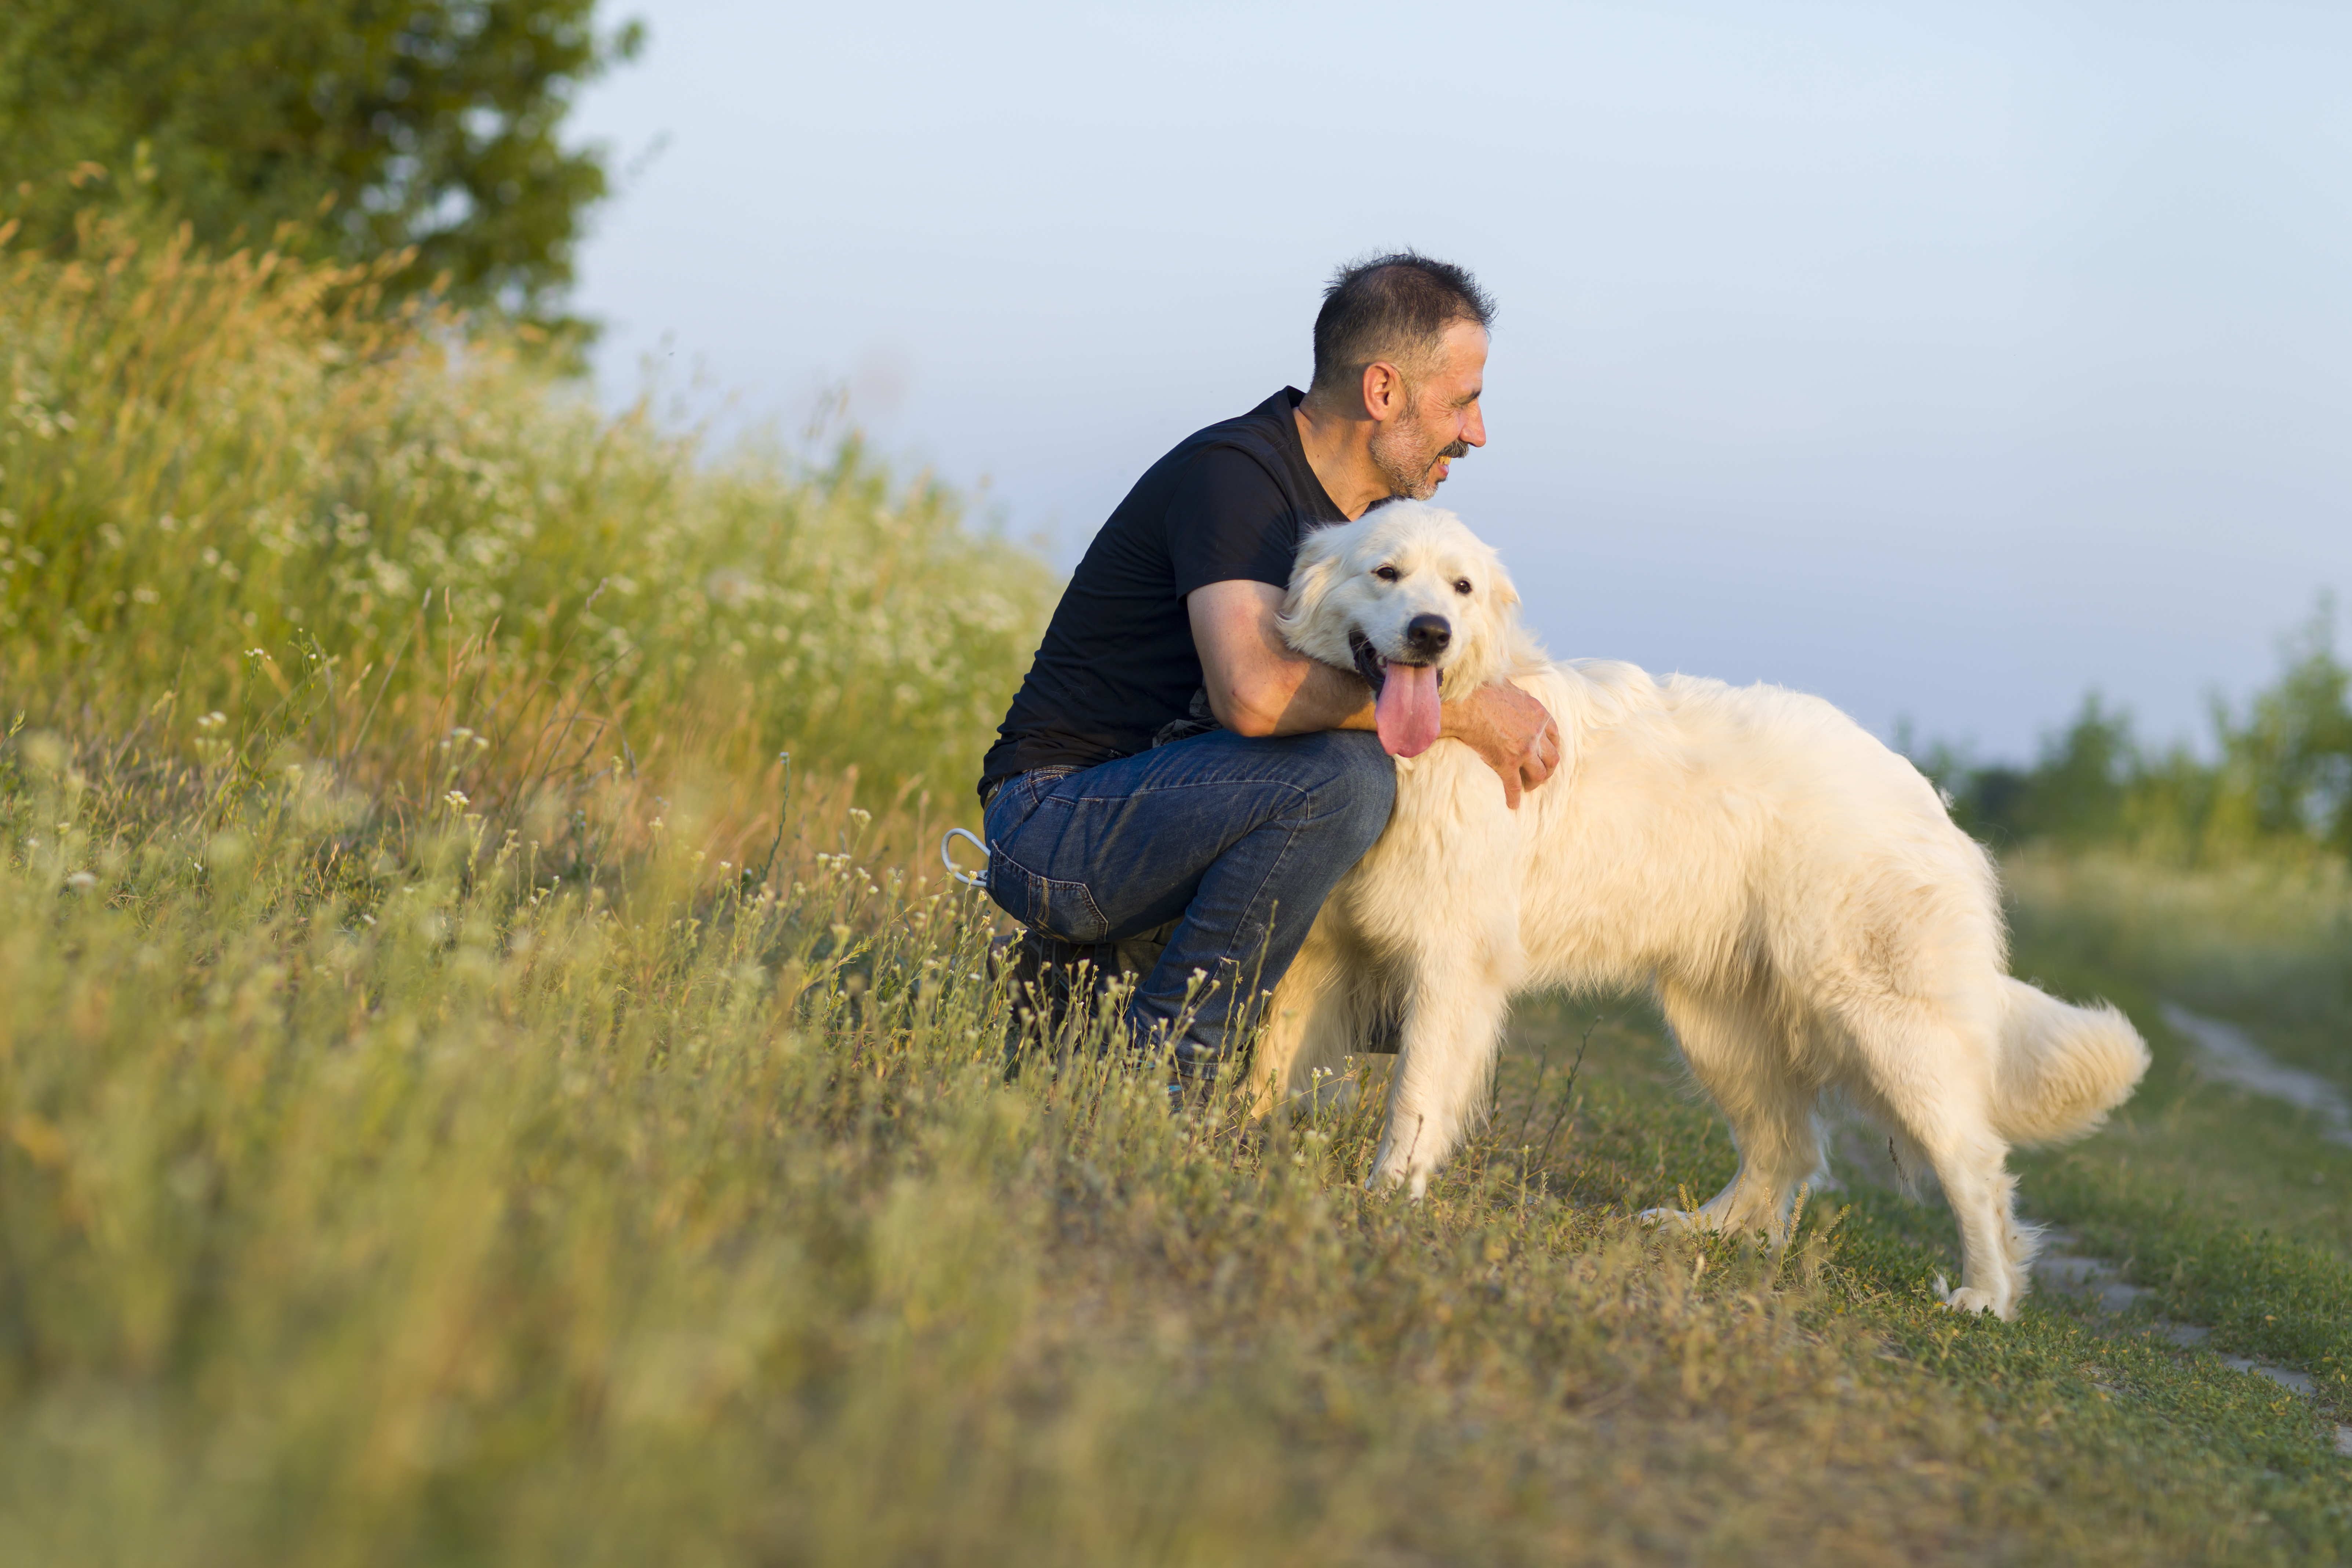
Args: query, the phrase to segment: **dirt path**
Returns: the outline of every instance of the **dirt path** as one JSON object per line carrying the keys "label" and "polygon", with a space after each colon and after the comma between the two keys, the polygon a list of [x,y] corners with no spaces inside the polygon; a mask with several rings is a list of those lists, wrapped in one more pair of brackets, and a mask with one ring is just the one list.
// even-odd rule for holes
{"label": "dirt path", "polygon": [[2194,1042],[2196,1068],[2206,1078],[2284,1101],[2315,1114],[2326,1125],[2324,1135],[2330,1142],[2352,1147],[2352,1105],[2339,1088],[2319,1076],[2276,1062],[2241,1028],[2223,1021],[2202,1016],[2169,1001],[2159,1007],[2165,1023]]}
{"label": "dirt path", "polygon": [[[2328,1141],[2352,1145],[2352,1106],[2336,1086],[2315,1075],[2276,1062],[2241,1028],[2165,1001],[2160,1007],[2165,1022],[2194,1043],[2196,1069],[2206,1078],[2287,1103],[2319,1117]],[[2045,1235],[2045,1251],[2033,1262],[2032,1272],[2039,1288],[2090,1300],[2108,1314],[2126,1311],[2147,1291],[2120,1279],[2111,1263],[2069,1251],[2075,1238],[2054,1229]],[[2242,1356],[2221,1355],[2223,1365],[2259,1375],[2307,1398],[2316,1393],[2312,1376],[2297,1370]],[[2210,1329],[2158,1318],[2148,1321],[2152,1331],[2183,1348],[2201,1347],[2210,1336]],[[2352,1458],[2352,1424],[2336,1427],[2336,1449]]]}
{"label": "dirt path", "polygon": [[[2093,1302],[2105,1313],[2120,1313],[2131,1308],[2147,1290],[2121,1280],[2110,1262],[2068,1251],[2075,1238],[2053,1228],[2044,1233],[2044,1252],[2034,1259],[2032,1271],[2037,1287],[2055,1294],[2069,1295]],[[2308,1399],[2317,1392],[2312,1376],[2298,1370],[2246,1357],[2223,1354],[2217,1357],[2226,1367],[2259,1375]],[[2156,1317],[2147,1320],[2147,1328],[2160,1337],[2184,1348],[2201,1348],[2210,1337],[2210,1329]],[[2336,1424],[2334,1443],[2338,1453],[2352,1458],[2352,1425]]]}

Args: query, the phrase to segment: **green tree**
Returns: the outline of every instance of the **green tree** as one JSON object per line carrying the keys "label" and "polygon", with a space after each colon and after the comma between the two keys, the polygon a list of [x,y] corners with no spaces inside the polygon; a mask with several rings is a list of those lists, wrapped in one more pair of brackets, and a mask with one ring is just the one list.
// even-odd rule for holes
{"label": "green tree", "polygon": [[1949,748],[1937,745],[1918,763],[1951,803],[1954,818],[1969,832],[2001,843],[2048,837],[2079,844],[2119,835],[2126,827],[2125,805],[2142,766],[2127,711],[2108,707],[2095,692],[2087,695],[2074,721],[2063,731],[2043,734],[2037,763],[2029,770],[2000,764],[1975,766]]}
{"label": "green tree", "polygon": [[7,0],[0,7],[0,206],[23,221],[26,241],[58,249],[71,244],[75,216],[102,183],[189,225],[206,247],[278,241],[281,224],[299,225],[305,249],[353,260],[414,246],[416,260],[391,283],[397,293],[428,289],[444,277],[449,300],[553,325],[587,209],[608,192],[607,170],[596,150],[566,150],[557,137],[575,89],[640,48],[639,25],[599,32],[591,0]]}
{"label": "green tree", "polygon": [[2276,684],[2257,694],[2243,723],[2220,722],[2227,768],[2252,795],[2257,826],[2265,833],[2308,836],[2340,851],[2352,852],[2352,672],[2334,651],[2332,602],[2324,599],[2310,621],[2285,644],[2284,674]]}

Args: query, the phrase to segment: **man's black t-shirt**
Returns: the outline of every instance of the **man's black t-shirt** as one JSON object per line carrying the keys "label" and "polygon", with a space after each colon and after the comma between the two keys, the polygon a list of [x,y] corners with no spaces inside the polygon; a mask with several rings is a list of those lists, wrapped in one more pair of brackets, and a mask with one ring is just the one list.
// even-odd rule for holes
{"label": "man's black t-shirt", "polygon": [[1311,527],[1345,521],[1307,461],[1293,414],[1304,395],[1286,387],[1248,413],[1193,433],[1148,470],[1097,534],[1057,606],[1036,657],[984,763],[981,789],[1003,777],[1057,763],[1086,767],[1146,750],[1161,726],[1184,719],[1203,679],[1184,600],[1192,591],[1218,581],[1252,580],[1286,587],[1300,539]]}

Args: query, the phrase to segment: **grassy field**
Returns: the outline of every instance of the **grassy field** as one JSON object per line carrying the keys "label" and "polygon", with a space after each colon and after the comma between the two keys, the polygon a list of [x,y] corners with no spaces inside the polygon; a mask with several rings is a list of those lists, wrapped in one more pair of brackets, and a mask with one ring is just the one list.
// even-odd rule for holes
{"label": "grassy field", "polygon": [[[991,915],[912,870],[929,826],[851,806],[843,789],[803,795],[769,875],[748,888],[717,822],[607,783],[576,797],[585,831],[635,850],[560,862],[455,810],[411,828],[319,821],[306,783],[274,783],[218,826],[205,770],[123,781],[100,748],[20,735],[10,748],[0,1086],[0,1556],[21,1561],[2336,1561],[2352,1544],[2346,1468],[2305,1401],[2042,1297],[2015,1326],[1951,1317],[1927,1292],[1954,1250],[1946,1215],[1860,1186],[1817,1199],[1788,1253],[1644,1232],[1629,1214],[1722,1181],[1731,1154],[1638,1003],[1525,1011],[1489,1131],[1421,1205],[1362,1194],[1370,1119],[1249,1129],[1225,1108],[1172,1120],[1150,1084],[1091,1070],[1003,1079],[1001,995],[977,976]],[[2204,1174],[2252,1185],[2284,1135],[2262,1106],[2178,1104],[2168,1055],[2139,1114],[2074,1152],[2029,1163],[2027,1204],[2090,1232],[2164,1287],[2166,1309],[2322,1373],[2334,1367],[2346,1259],[2325,1241],[2252,1239]]]}
{"label": "grassy field", "polygon": [[[6,550],[0,854],[0,1562],[55,1563],[2337,1563],[2352,1555],[2352,1468],[2331,1448],[2341,1393],[2311,1402],[2067,1300],[2035,1296],[2016,1325],[1953,1317],[1929,1295],[1956,1243],[1948,1216],[1860,1182],[1813,1196],[1790,1248],[1648,1232],[1631,1215],[1720,1184],[1733,1155],[1639,1000],[1541,1001],[1520,1011],[1486,1131],[1417,1205],[1364,1194],[1370,1113],[1252,1126],[1223,1103],[1171,1117],[1156,1087],[1093,1065],[1004,1076],[1005,998],[981,959],[999,918],[937,877],[933,851],[1052,586],[1034,563],[958,521],[952,499],[866,463],[755,453],[719,465],[638,418],[600,422],[497,345],[368,311],[364,279],[194,258],[112,235],[81,270],[6,262],[0,486]],[[2342,1388],[2352,1283],[2344,1156],[2284,1110],[2200,1089],[2153,1010],[2166,997],[2246,1023],[2279,1053],[2344,1079],[2345,896],[2326,871],[2160,874],[2126,860],[2019,859],[2019,970],[2123,1002],[2158,1047],[2150,1084],[2107,1133],[2024,1164],[2024,1203],[2154,1288],[2156,1308]]]}

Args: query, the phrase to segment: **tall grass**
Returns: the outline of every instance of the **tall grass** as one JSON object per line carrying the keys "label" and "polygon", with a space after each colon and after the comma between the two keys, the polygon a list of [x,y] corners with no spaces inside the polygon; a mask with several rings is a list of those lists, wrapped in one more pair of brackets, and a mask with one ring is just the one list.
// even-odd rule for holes
{"label": "tall grass", "polygon": [[530,826],[501,833],[457,804],[408,821],[290,774],[224,797],[226,764],[117,763],[120,745],[24,732],[0,771],[0,1560],[52,1563],[1120,1563],[1601,1562],[1773,1556],[1861,1564],[1937,1552],[1997,1560],[2022,1520],[2083,1560],[2129,1560],[2144,1536],[2088,1534],[2043,1509],[2023,1463],[1936,1376],[1881,1359],[1816,1239],[1785,1256],[1644,1232],[1628,1212],[1687,1177],[1710,1119],[1602,1109],[1589,1153],[1573,1124],[1583,1099],[1529,1101],[1413,1205],[1365,1194],[1377,1108],[1253,1130],[1223,1103],[1172,1117],[1156,1083],[1091,1058],[1006,1081],[999,1052],[1010,1001],[987,975],[988,910],[911,867],[929,831],[833,791],[795,805],[771,865],[712,852],[724,792],[662,798],[622,775],[575,781],[546,822],[571,838],[560,872]]}
{"label": "tall grass", "polygon": [[2021,954],[2131,979],[2154,994],[2216,1014],[2263,1021],[2273,1043],[2338,1074],[2352,1074],[2345,1043],[2352,1034],[2352,872],[2333,858],[2242,852],[2219,864],[2187,869],[2165,856],[2120,849],[2073,850],[2041,845],[2011,853],[2003,864]]}
{"label": "tall grass", "polygon": [[388,268],[302,266],[273,254],[204,257],[187,241],[91,214],[73,260],[0,255],[0,686],[36,725],[88,714],[124,731],[167,692],[176,702],[157,722],[186,742],[204,714],[277,706],[290,667],[313,655],[331,669],[306,746],[342,752],[431,726],[452,647],[477,645],[472,729],[502,746],[564,710],[601,735],[587,757],[635,759],[654,734],[735,732],[737,763],[790,745],[804,763],[860,766],[871,786],[924,774],[932,785],[963,789],[1042,625],[1052,582],[1042,563],[962,525],[956,498],[932,483],[897,484],[852,441],[814,467],[762,448],[715,461],[638,409],[611,419],[538,368],[521,342],[464,333],[454,319],[381,305],[377,284]]}

